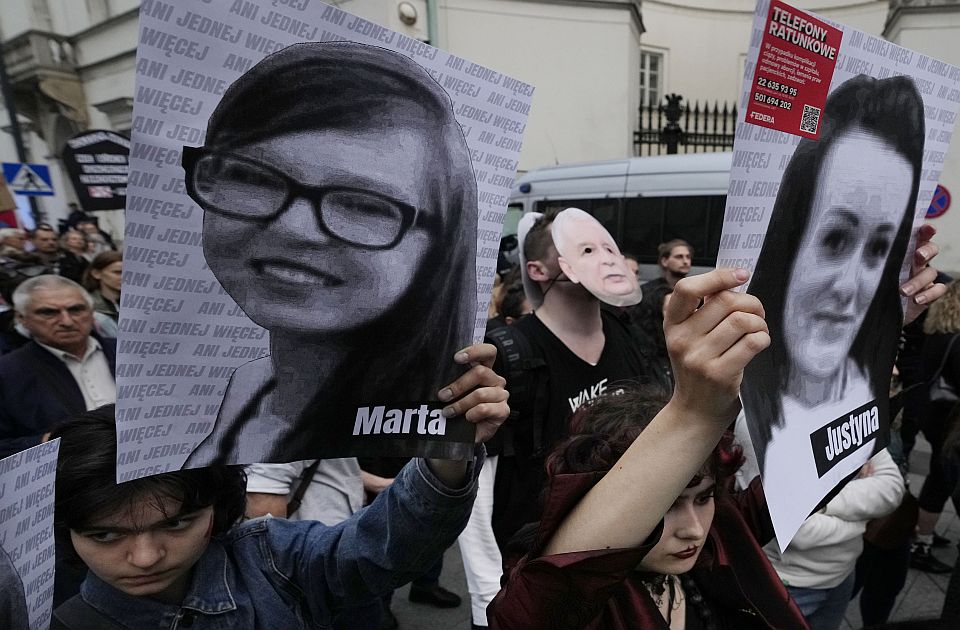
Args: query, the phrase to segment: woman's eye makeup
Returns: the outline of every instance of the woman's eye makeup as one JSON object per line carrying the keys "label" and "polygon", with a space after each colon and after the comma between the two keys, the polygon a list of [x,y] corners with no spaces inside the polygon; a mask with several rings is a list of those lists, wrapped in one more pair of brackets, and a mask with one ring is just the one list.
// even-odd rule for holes
{"label": "woman's eye makeup", "polygon": [[713,491],[699,495],[695,499],[695,503],[698,505],[707,505],[713,500],[715,495]]}

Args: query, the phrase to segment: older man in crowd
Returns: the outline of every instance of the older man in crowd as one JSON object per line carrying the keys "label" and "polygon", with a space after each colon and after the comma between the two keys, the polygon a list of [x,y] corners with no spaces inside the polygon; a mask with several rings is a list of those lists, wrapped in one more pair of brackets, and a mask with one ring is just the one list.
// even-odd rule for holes
{"label": "older man in crowd", "polygon": [[103,338],[93,331],[94,319],[91,298],[82,287],[64,277],[44,275],[25,281],[14,291],[13,300],[17,321],[32,339],[19,349],[0,357],[0,457],[4,457],[37,444],[57,424],[79,412],[115,402],[116,388],[114,376],[116,355],[115,340]]}
{"label": "older man in crowd", "polygon": [[2,228],[0,231],[0,256],[8,256],[12,254],[17,255],[25,253],[26,233],[23,229],[17,228]]}

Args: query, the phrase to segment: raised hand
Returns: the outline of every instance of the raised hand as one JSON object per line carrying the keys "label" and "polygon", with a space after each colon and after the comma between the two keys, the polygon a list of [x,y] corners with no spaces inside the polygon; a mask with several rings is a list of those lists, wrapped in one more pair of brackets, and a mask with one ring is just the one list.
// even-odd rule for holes
{"label": "raised hand", "polygon": [[725,425],[731,421],[739,410],[738,394],[744,368],[750,360],[769,345],[770,339],[762,305],[756,297],[743,293],[735,293],[729,290],[743,284],[750,276],[744,269],[717,269],[709,273],[685,278],[679,281],[665,310],[664,331],[676,381],[673,400],[688,411]]}

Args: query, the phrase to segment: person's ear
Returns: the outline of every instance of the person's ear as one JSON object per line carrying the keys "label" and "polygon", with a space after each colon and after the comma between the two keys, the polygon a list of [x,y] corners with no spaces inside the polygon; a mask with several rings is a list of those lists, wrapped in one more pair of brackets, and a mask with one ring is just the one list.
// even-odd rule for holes
{"label": "person's ear", "polygon": [[661,268],[665,269],[667,268],[667,264],[666,264],[669,258],[659,258],[658,261]]}
{"label": "person's ear", "polygon": [[560,256],[558,259],[558,263],[563,273],[567,278],[569,280],[575,284],[579,284],[580,283],[578,278],[572,267],[564,257]]}
{"label": "person's ear", "polygon": [[526,261],[526,271],[529,278],[536,282],[550,282],[552,279],[547,272],[545,265],[539,261]]}
{"label": "person's ear", "polygon": [[91,268],[89,272],[91,277],[97,281],[101,281],[102,274],[101,270],[97,269],[93,269]]}

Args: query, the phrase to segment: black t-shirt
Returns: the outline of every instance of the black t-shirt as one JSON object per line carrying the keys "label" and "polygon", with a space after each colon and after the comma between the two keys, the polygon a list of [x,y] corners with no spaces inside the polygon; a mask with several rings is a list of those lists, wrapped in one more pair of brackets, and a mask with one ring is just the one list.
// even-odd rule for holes
{"label": "black t-shirt", "polygon": [[[577,356],[534,315],[523,318],[515,325],[528,339],[545,360],[548,374],[548,409],[544,419],[543,444],[549,451],[553,445],[568,435],[568,419],[583,403],[631,382],[635,384],[648,376],[649,370],[628,330],[613,316],[605,311],[601,311],[605,341],[603,350],[597,365],[591,365]],[[527,431],[518,431],[521,437],[526,437]]]}
{"label": "black t-shirt", "polygon": [[[545,482],[544,461],[556,444],[568,435],[568,421],[572,412],[589,400],[630,383],[638,383],[648,380],[651,371],[630,331],[612,313],[601,311],[604,336],[604,348],[596,366],[585,362],[568,349],[534,314],[526,316],[514,325],[528,340],[533,352],[545,361],[546,368],[537,368],[546,373],[545,412],[538,412],[535,419],[519,408],[520,415],[504,433],[510,432],[513,454],[500,460],[494,489],[493,530],[501,550],[506,550],[510,540],[523,525],[539,519],[539,498]],[[534,426],[539,420],[543,426],[541,440],[536,443]],[[500,356],[494,369],[509,379]]]}

